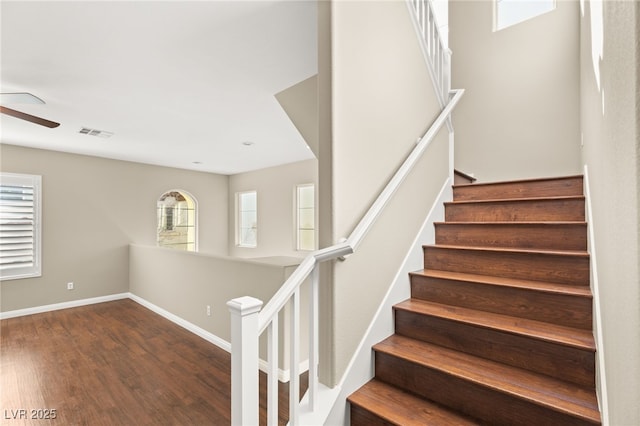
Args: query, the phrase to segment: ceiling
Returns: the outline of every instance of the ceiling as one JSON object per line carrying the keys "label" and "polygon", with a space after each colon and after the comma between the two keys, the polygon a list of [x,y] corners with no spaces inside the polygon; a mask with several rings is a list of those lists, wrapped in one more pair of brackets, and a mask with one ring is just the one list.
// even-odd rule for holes
{"label": "ceiling", "polygon": [[[4,106],[61,123],[59,127],[52,129],[0,114],[1,143],[69,152],[223,174],[233,174],[313,158],[313,154],[274,96],[317,73],[316,22],[316,1],[91,1],[2,1],[0,5],[1,33],[0,92],[29,92],[45,101],[45,105],[17,104]],[[114,133],[109,139],[79,133],[83,127]]]}

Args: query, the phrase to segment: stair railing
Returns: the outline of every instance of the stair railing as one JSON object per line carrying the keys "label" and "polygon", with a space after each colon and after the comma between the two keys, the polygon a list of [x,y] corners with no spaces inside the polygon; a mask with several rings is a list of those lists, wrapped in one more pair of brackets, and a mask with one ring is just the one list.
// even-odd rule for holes
{"label": "stair railing", "polygon": [[417,31],[421,36],[419,39],[430,73],[437,95],[441,108],[447,104],[451,88],[451,51],[445,46],[444,41],[441,35],[433,5],[431,0],[408,0],[409,9],[414,12],[411,16]]}
{"label": "stair railing", "polygon": [[[318,267],[320,263],[344,257],[355,252],[362,241],[390,200],[445,123],[463,94],[465,90],[456,90],[449,101],[426,133],[418,143],[346,240],[330,247],[318,250],[308,255],[261,311],[262,301],[249,296],[233,299],[227,303],[231,313],[231,369],[232,425],[257,425],[259,418],[259,337],[266,329],[267,335],[267,420],[269,425],[278,425],[278,315],[290,301],[290,343],[289,424],[298,425],[301,411],[312,412],[316,409],[318,401],[319,313],[319,290]],[[310,275],[311,279],[309,326],[309,352],[308,397],[304,407],[299,401],[300,329],[300,287]]]}

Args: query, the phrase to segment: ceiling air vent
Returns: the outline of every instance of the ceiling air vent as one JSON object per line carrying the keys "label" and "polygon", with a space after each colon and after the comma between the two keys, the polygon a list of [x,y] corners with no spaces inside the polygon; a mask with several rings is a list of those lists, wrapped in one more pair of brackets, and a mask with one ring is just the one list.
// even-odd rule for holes
{"label": "ceiling air vent", "polygon": [[110,138],[115,133],[100,130],[83,127],[82,127],[79,133],[97,137],[102,138]]}

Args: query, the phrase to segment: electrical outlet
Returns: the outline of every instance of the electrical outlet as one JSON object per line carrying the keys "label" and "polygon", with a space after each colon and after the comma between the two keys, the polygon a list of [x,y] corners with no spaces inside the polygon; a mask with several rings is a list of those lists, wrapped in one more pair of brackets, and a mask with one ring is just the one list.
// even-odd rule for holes
{"label": "electrical outlet", "polygon": [[206,314],[207,316],[211,316],[211,307],[212,306],[208,305],[206,307]]}
{"label": "electrical outlet", "polygon": [[67,285],[67,290],[73,290],[74,288],[74,283],[72,282],[68,282]]}

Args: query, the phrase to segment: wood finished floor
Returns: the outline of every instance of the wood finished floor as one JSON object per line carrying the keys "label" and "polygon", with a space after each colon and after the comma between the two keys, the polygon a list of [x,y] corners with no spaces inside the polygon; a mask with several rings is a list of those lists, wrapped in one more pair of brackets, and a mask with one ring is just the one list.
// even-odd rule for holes
{"label": "wood finished floor", "polygon": [[[9,319],[1,320],[0,367],[0,419],[3,425],[47,425],[230,425],[230,354],[129,299],[110,302]],[[280,383],[280,424],[286,424],[288,405],[288,384]],[[261,424],[265,424],[265,378],[261,373]],[[31,419],[33,414],[42,416],[47,410],[55,410],[55,420]],[[301,396],[307,385],[306,373],[301,379]],[[26,410],[26,420],[23,415],[20,410]]]}

